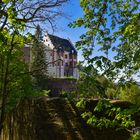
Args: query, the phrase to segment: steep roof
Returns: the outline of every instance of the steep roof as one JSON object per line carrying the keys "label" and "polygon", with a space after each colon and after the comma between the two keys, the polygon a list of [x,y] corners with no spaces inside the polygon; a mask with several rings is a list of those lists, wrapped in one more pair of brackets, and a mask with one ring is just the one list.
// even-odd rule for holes
{"label": "steep roof", "polygon": [[58,37],[50,34],[48,34],[49,37],[52,43],[58,51],[67,51],[71,53],[77,54],[77,52],[73,45],[72,44],[69,40]]}

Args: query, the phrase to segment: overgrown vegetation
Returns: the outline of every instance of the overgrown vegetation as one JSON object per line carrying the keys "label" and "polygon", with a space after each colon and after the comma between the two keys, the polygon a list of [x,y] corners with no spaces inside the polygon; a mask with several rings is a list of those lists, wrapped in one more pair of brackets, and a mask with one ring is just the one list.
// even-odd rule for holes
{"label": "overgrown vegetation", "polygon": [[[118,85],[120,84],[115,84],[108,79],[103,76],[100,76],[96,74],[92,75],[88,75],[84,73],[82,73],[81,77],[78,82],[78,87],[76,92],[72,92],[70,97],[71,98],[69,99],[74,98],[78,99],[77,106],[78,107],[82,108],[83,113],[81,115],[84,120],[90,125],[95,128],[101,129],[108,128],[119,130],[121,129],[126,130],[132,133],[132,128],[135,127],[135,121],[134,116],[140,112],[139,98],[140,96],[140,90],[139,86],[135,83],[128,83],[130,82]],[[123,101],[131,105],[126,108],[124,108],[123,103],[121,107],[121,104],[117,106],[116,106],[109,102],[112,100],[119,103],[120,101],[123,102]],[[92,104],[87,107],[87,101],[90,100],[94,102],[99,102],[94,106],[92,106]]]}
{"label": "overgrown vegetation", "polygon": [[[108,100],[100,100],[94,105],[96,106],[91,108],[93,109],[87,107],[86,102],[86,100],[82,100],[76,104],[78,105],[76,106],[81,107],[87,111],[81,114],[81,116],[86,120],[87,124],[92,125],[92,126],[100,129],[107,128],[115,128],[116,130],[123,129],[133,129],[131,128],[135,126],[135,121],[132,119],[133,115],[139,111],[135,106],[129,105],[128,108],[124,108],[123,110],[123,105],[118,107],[114,105]],[[91,99],[91,102],[94,102],[94,100],[92,101]]]}
{"label": "overgrown vegetation", "polygon": [[[82,113],[82,117],[86,120],[88,124],[101,129],[103,128],[130,129],[136,125],[133,119],[133,115],[139,111],[140,103],[139,104],[140,94],[140,89],[134,81],[134,75],[139,77],[140,63],[140,23],[139,2],[136,0],[132,1],[128,0],[118,0],[120,1],[112,0],[80,0],[80,4],[84,12],[83,18],[79,18],[73,23],[69,25],[72,27],[83,27],[87,29],[87,32],[80,37],[81,40],[77,42],[77,48],[82,50],[85,59],[89,69],[96,70],[88,73],[83,73],[78,83],[77,91],[73,93],[76,98],[81,99],[76,105],[85,109],[86,103],[83,98],[100,98],[95,107]],[[32,85],[33,83],[30,73],[32,73],[38,86],[46,78],[46,66],[44,50],[43,46],[40,40],[41,39],[40,28],[38,25],[38,32],[33,43],[35,51],[33,50],[34,54],[33,65],[31,72],[22,59],[22,49],[25,45],[26,41],[30,39],[30,34],[26,31],[36,22],[48,21],[53,28],[53,22],[56,17],[62,13],[54,8],[60,6],[68,0],[57,0],[41,1],[19,0],[0,0],[0,133],[1,133],[7,111],[11,110],[21,98],[21,97],[36,94],[40,91],[35,92]],[[118,99],[130,102],[134,104],[132,107],[125,109],[113,106],[108,100],[102,100],[102,98],[113,99]],[[92,51],[97,50],[96,45],[100,46],[98,50],[105,54],[102,56],[92,55]],[[115,52],[113,59],[109,59],[111,52]],[[41,94],[47,95],[49,91],[41,91]],[[133,139],[139,139],[139,135],[132,136]],[[113,82],[117,79],[121,81],[121,84]]]}
{"label": "overgrown vegetation", "polygon": [[49,76],[48,73],[48,63],[46,59],[46,49],[44,44],[43,43],[43,39],[42,30],[39,25],[38,25],[36,29],[35,36],[33,40],[33,44],[31,54],[32,52],[31,63],[31,67],[30,65],[31,69],[30,70],[32,75],[34,79],[35,86],[39,88],[43,88],[45,81],[46,83]]}
{"label": "overgrown vegetation", "polygon": [[4,120],[6,111],[14,107],[14,106],[20,98],[21,97],[26,95],[30,95],[32,91],[32,84],[27,65],[23,62],[22,57],[22,48],[24,44],[24,37],[19,33],[18,29],[13,27],[13,32],[4,29],[0,33],[0,40],[1,38],[0,45],[0,68],[1,66],[0,73],[0,79],[1,77],[0,84],[0,99],[1,105],[0,103],[1,108],[0,113],[1,117],[0,118],[0,130],[1,132],[3,122]]}
{"label": "overgrown vegetation", "polygon": [[[140,3],[136,0],[118,0],[120,1],[112,0],[80,0],[80,5],[84,13],[82,17],[78,18],[75,22],[71,23],[69,26],[74,28],[78,27],[82,27],[86,28],[87,32],[80,36],[80,40],[76,44],[78,49],[82,50],[85,59],[88,65],[98,69],[98,71],[106,76],[111,79],[118,79],[122,82],[126,81],[130,81],[134,79],[134,74],[138,76],[140,67],[140,43],[139,45],[140,39],[140,12],[139,14]],[[97,56],[93,51],[98,51],[104,55]],[[113,57],[112,55],[113,52]]]}
{"label": "overgrown vegetation", "polygon": [[133,82],[117,83],[112,83],[114,82],[109,79],[108,80],[105,76],[97,74],[91,74],[89,75],[82,72],[81,73],[80,78],[77,83],[77,91],[74,93],[77,95],[79,95],[79,97],[95,98],[99,99],[97,98],[116,99],[117,99],[125,101],[128,101],[135,104],[135,105],[140,106],[139,102],[140,94],[140,87],[136,84],[138,83]]}
{"label": "overgrown vegetation", "polygon": [[[69,26],[74,28],[79,27],[83,27],[87,29],[87,32],[81,35],[79,40],[76,44],[78,49],[82,50],[85,59],[83,62],[87,64],[88,69],[96,69],[96,76],[86,71],[86,75],[82,76],[79,82],[78,96],[84,97],[95,98],[105,98],[118,99],[131,102],[139,107],[138,98],[139,100],[140,89],[134,81],[134,76],[139,76],[140,65],[140,37],[139,39],[140,33],[140,24],[139,2],[134,0],[135,1],[124,0],[116,1],[104,0],[106,1],[98,0],[94,1],[86,0],[80,0],[80,5],[84,12],[83,17],[78,18],[78,19],[69,25]],[[110,105],[107,101],[100,100],[97,105],[92,111],[83,113],[82,115],[87,121],[87,123],[91,124],[95,127],[101,127],[99,128],[108,127],[121,127],[125,128],[135,126],[131,116],[137,110],[129,108],[126,110],[122,110],[119,108],[115,108]],[[104,55],[98,56],[93,51],[100,51]],[[84,103],[82,99],[78,104],[84,106],[85,102]],[[115,55],[110,57],[112,53]],[[118,82],[115,84],[116,79]],[[96,115],[99,113],[101,115]]]}
{"label": "overgrown vegetation", "polygon": [[140,101],[139,103],[140,99],[140,87],[135,83],[129,84],[131,83],[127,84],[126,84],[120,87],[119,89],[119,93],[118,97],[122,100],[131,102],[135,104],[140,107]]}
{"label": "overgrown vegetation", "polygon": [[[80,97],[84,97],[99,98],[107,98],[107,96],[110,96],[110,98],[114,98],[112,96],[116,97],[115,96],[115,91],[114,93],[116,86],[115,88],[115,84],[114,86],[113,83],[108,80],[104,76],[96,75],[87,75],[83,73],[82,75],[81,73],[80,80],[78,82],[77,93]],[[110,94],[109,91],[109,90],[112,90]]]}
{"label": "overgrown vegetation", "polygon": [[131,135],[133,136],[128,139],[130,140],[139,140],[140,138],[140,134],[133,134],[135,135]]}
{"label": "overgrown vegetation", "polygon": [[32,87],[32,81],[28,67],[23,61],[22,48],[26,45],[26,41],[30,39],[30,34],[27,29],[29,29],[35,26],[36,26],[35,22],[45,21],[51,24],[49,25],[53,27],[54,20],[56,16],[62,15],[62,14],[59,9],[55,9],[63,4],[68,1],[66,0],[61,0],[53,1],[55,0],[45,1],[41,1],[19,0],[0,0],[0,134],[1,134],[7,111],[13,107],[21,97],[27,95],[31,95],[34,91]]}

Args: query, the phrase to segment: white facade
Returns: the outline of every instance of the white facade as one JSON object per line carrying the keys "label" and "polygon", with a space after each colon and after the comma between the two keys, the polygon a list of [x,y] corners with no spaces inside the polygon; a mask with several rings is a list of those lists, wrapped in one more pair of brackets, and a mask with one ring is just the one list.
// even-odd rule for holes
{"label": "white facade", "polygon": [[[73,45],[71,48],[70,44],[72,45],[69,41],[69,40],[64,39],[54,36],[52,36],[52,34],[50,39],[50,35],[46,34],[43,40],[44,40],[44,44],[46,48],[46,62],[49,63],[48,68],[49,77],[50,76],[55,78],[66,77],[72,77],[78,79],[79,77],[79,72],[76,66],[77,64],[77,54],[75,50],[72,49],[74,49]],[[59,47],[58,47],[56,43],[59,42],[60,40],[60,44]],[[65,45],[67,45],[68,43],[69,47],[67,52],[67,46],[65,46],[63,45],[67,44]],[[57,39],[57,42],[53,43],[53,41],[56,41]],[[61,49],[59,50],[58,52],[58,49]],[[62,49],[63,47],[63,50],[61,50]],[[61,46],[62,44],[63,46]],[[62,43],[63,41],[63,44]]]}
{"label": "white facade", "polygon": [[[77,52],[74,47],[70,41],[59,37],[47,34],[46,34],[44,38],[44,43],[46,50],[46,63],[49,63],[48,68],[48,73],[50,77],[58,78],[67,77],[72,77],[78,79],[79,77],[79,72],[76,65],[77,65]],[[26,46],[23,48],[24,56],[23,60],[30,66],[30,64],[32,60],[32,53],[31,49],[32,43],[30,46]]]}

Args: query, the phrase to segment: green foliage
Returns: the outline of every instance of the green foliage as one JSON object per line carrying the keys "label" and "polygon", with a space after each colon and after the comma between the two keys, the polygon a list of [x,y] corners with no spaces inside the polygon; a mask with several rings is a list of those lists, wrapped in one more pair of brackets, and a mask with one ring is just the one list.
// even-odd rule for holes
{"label": "green foliage", "polygon": [[140,134],[136,134],[132,135],[129,139],[130,140],[140,140]]}
{"label": "green foliage", "polygon": [[111,107],[111,103],[110,105],[109,101],[105,100],[100,100],[97,104],[95,108],[94,107],[94,111],[99,111],[97,112],[105,111],[103,110]]}
{"label": "green foliage", "polygon": [[78,102],[77,102],[76,106],[81,108],[85,108],[86,101],[83,99],[82,99]]}
{"label": "green foliage", "polygon": [[[133,79],[133,74],[139,74],[140,62],[140,49],[139,45],[140,39],[140,15],[139,10],[140,4],[138,1],[122,0],[117,0],[119,1],[114,0],[112,1],[108,0],[104,1],[100,0],[80,0],[80,4],[84,12],[83,17],[79,18],[68,26],[75,28],[76,27],[84,27],[88,31],[80,36],[80,40],[76,44],[78,49],[82,50],[84,58],[86,59],[88,64],[98,68],[99,72],[101,72],[107,76],[107,77],[112,79],[116,79],[120,78],[121,81],[129,80]],[[96,56],[91,53],[97,50],[102,52],[103,56]],[[109,56],[113,54],[111,53],[114,52],[114,59],[109,60]]]}
{"label": "green foliage", "polygon": [[42,90],[39,92],[38,90],[36,95],[35,93],[35,96],[49,96],[50,90]]}
{"label": "green foliage", "polygon": [[104,95],[104,87],[99,83],[100,82],[96,80],[94,76],[82,75],[83,76],[79,79],[78,84],[77,91],[77,95],[78,93],[80,97],[90,97],[88,96],[97,97],[101,97],[99,96],[103,97]]}
{"label": "green foliage", "polygon": [[111,86],[113,87],[108,87],[105,92],[105,95],[108,97],[106,98],[113,99],[117,98],[118,93],[117,92],[117,87],[115,86]]}
{"label": "green foliage", "polygon": [[[132,118],[132,117],[138,110],[137,108],[133,106],[129,108],[125,109],[120,108],[122,107],[117,107],[112,104],[111,104],[109,100],[99,100],[97,104],[93,110],[89,112],[87,107],[85,112],[81,114],[82,118],[84,118],[88,124],[94,127],[101,129],[105,128],[109,128],[122,129],[131,128],[135,126],[135,122]],[[86,105],[86,101],[82,99],[82,101],[78,102],[77,105],[78,107],[82,107],[84,109]],[[83,103],[85,104],[82,104]]]}
{"label": "green foliage", "polygon": [[[115,97],[116,89],[116,87],[111,80],[109,80],[104,76],[97,74],[95,70],[90,67],[85,67],[82,71],[84,72],[81,72],[80,78],[77,83],[77,91],[76,91],[80,98],[81,97],[85,97],[102,98],[111,98]],[[109,92],[110,89],[110,94]],[[112,89],[112,93],[111,91]],[[88,69],[89,68],[91,69]]]}
{"label": "green foliage", "polygon": [[[63,0],[65,1],[57,0],[57,4],[51,0],[51,4],[44,1],[39,1],[17,0],[3,0],[1,1],[0,2],[0,134],[1,134],[7,111],[11,110],[21,98],[21,97],[26,96],[33,95],[37,93],[33,88],[32,85],[32,80],[30,75],[29,68],[23,61],[23,54],[22,50],[26,43],[32,42],[32,35],[26,30],[24,29],[28,29],[34,25],[34,22],[45,21],[47,20],[51,23],[52,18],[56,17],[56,13],[52,12],[51,11],[52,7],[60,6],[67,1]],[[35,43],[39,43],[38,44],[38,48],[44,47],[42,45],[37,38],[36,39]],[[44,9],[51,7],[50,11],[49,12]],[[43,58],[44,54],[40,52],[40,56]],[[38,36],[39,40],[40,38],[42,36]],[[41,11],[45,11],[45,13],[43,12]]]}
{"label": "green foliage", "polygon": [[32,58],[31,71],[35,81],[35,84],[39,87],[43,87],[43,83],[45,82],[48,77],[47,61],[46,60],[45,46],[42,41],[41,38],[42,40],[42,32],[40,26],[38,25],[36,29],[35,37],[33,42],[32,53]]}
{"label": "green foliage", "polygon": [[140,87],[138,85],[134,84],[125,84],[125,85],[120,87],[119,90],[119,95],[118,95],[121,100],[128,101],[133,103],[137,105],[138,106],[140,106],[140,101],[139,103],[140,99]]}
{"label": "green foliage", "polygon": [[23,62],[23,55],[22,48],[24,45],[24,36],[21,36],[19,32],[17,31],[10,33],[11,32],[7,30],[3,30],[0,34],[0,36],[3,38],[0,38],[1,42],[0,40],[0,100],[3,101],[1,100],[5,97],[2,95],[6,94],[7,95],[6,99],[6,110],[11,110],[16,104],[20,99],[22,97],[28,95],[30,95],[33,89],[32,90],[32,85],[31,78],[29,74],[28,66]]}
{"label": "green foliage", "polygon": [[127,82],[119,84],[115,84],[110,80],[103,76],[98,75],[94,70],[93,72],[93,74],[91,69],[86,69],[90,67],[86,67],[85,70],[86,71],[81,72],[81,74],[80,78],[77,83],[78,83],[77,88],[77,93],[78,97],[102,98],[113,99],[118,99],[131,102],[139,106],[140,91],[140,87],[134,82]]}

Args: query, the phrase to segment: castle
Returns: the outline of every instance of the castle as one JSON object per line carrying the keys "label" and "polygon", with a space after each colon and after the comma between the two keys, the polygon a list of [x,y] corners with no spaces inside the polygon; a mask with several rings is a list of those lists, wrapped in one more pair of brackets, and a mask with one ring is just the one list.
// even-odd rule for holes
{"label": "castle", "polygon": [[[70,40],[62,38],[46,33],[46,34],[43,39],[43,44],[45,45],[46,49],[46,61],[50,63],[48,66],[48,72],[49,76],[55,78],[72,77],[78,79],[79,77],[79,72],[77,68],[77,52],[75,48],[71,42]],[[26,63],[30,63],[32,60],[31,47],[27,46],[23,48],[24,56],[24,60]]]}

